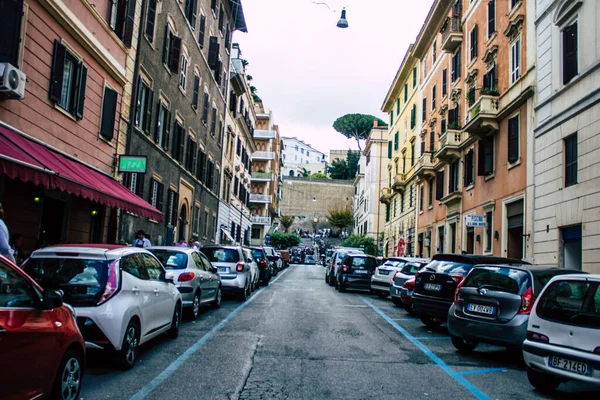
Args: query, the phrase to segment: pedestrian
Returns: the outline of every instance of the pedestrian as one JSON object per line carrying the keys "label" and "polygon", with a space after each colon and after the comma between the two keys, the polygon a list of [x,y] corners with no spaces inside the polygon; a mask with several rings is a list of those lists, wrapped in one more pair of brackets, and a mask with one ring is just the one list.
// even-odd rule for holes
{"label": "pedestrian", "polygon": [[16,233],[11,235],[10,245],[13,252],[13,256],[17,265],[21,264],[23,260],[23,255],[21,249],[22,241],[23,237],[20,233]]}
{"label": "pedestrian", "polygon": [[200,242],[199,241],[195,241],[193,244],[192,248],[195,250],[200,250],[200,249],[202,246]]}
{"label": "pedestrian", "polygon": [[188,247],[185,241],[185,239],[181,238],[176,244],[177,247]]}
{"label": "pedestrian", "polygon": [[9,243],[9,237],[10,237],[8,228],[4,221],[4,210],[1,202],[0,205],[0,254],[6,257],[13,262],[15,262],[15,258],[13,256],[13,251]]}
{"label": "pedestrian", "polygon": [[145,233],[143,230],[139,230],[136,234],[137,238],[134,242],[133,246],[135,247],[144,248],[150,247],[152,246],[151,241],[147,238]]}

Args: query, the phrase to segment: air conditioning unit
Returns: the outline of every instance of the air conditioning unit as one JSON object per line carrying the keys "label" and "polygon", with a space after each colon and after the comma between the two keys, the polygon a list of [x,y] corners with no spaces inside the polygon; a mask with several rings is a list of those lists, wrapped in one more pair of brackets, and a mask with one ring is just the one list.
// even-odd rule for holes
{"label": "air conditioning unit", "polygon": [[0,63],[0,93],[3,93],[6,98],[13,99],[17,99],[21,100],[24,99],[26,80],[26,75],[9,63]]}

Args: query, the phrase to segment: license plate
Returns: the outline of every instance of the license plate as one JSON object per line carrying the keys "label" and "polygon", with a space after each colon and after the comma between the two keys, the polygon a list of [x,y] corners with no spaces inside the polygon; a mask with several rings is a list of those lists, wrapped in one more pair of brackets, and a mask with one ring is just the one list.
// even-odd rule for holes
{"label": "license plate", "polygon": [[560,357],[554,356],[550,356],[548,362],[549,366],[555,368],[565,370],[576,373],[582,375],[591,375],[591,369],[589,365],[585,363],[571,360]]}
{"label": "license plate", "polygon": [[369,272],[368,270],[364,270],[358,269],[360,270],[354,270],[354,273],[357,274],[368,274]]}
{"label": "license plate", "polygon": [[407,296],[409,297],[413,295],[413,290],[408,290],[407,292]]}
{"label": "license plate", "polygon": [[485,314],[491,315],[494,314],[495,308],[491,306],[488,306],[476,304],[467,304],[467,310],[470,311]]}
{"label": "license plate", "polygon": [[425,290],[436,291],[441,291],[442,287],[442,285],[440,284],[430,283],[426,283],[424,284],[424,288]]}
{"label": "license plate", "polygon": [[228,273],[229,271],[229,267],[218,267],[218,271],[224,273]]}
{"label": "license plate", "polygon": [[389,275],[390,271],[386,270],[379,270],[379,275]]}

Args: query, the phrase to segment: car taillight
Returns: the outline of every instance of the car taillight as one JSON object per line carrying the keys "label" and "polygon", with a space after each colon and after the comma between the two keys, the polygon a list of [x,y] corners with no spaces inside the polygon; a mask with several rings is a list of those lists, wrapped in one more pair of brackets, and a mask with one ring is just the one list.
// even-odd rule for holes
{"label": "car taillight", "polygon": [[259,266],[262,267],[266,267],[266,261],[264,260],[259,260],[258,263]]}
{"label": "car taillight", "polygon": [[600,347],[596,347],[593,352],[594,353],[600,355]]}
{"label": "car taillight", "polygon": [[119,284],[119,260],[114,260],[108,267],[108,277],[106,285],[103,293],[97,305],[99,305],[105,302],[110,298],[117,292]]}
{"label": "car taillight", "polygon": [[415,279],[409,279],[403,284],[403,288],[409,289],[410,290],[414,289],[415,281]]}
{"label": "car taillight", "polygon": [[[535,332],[531,331],[527,331],[526,334],[526,338],[529,340],[538,342],[549,343],[549,338],[545,335]],[[595,349],[599,351],[600,348]]]}
{"label": "car taillight", "polygon": [[461,278],[456,288],[454,298],[454,304],[457,304],[459,299],[458,297],[459,291],[461,288],[464,282],[464,276],[460,277],[458,276],[454,276],[452,277],[456,282],[456,278]]}
{"label": "car taillight", "polygon": [[193,280],[195,277],[195,273],[193,272],[186,272],[179,275],[178,280],[180,282],[187,282]]}
{"label": "car taillight", "polygon": [[347,272],[349,269],[350,268],[346,265],[344,265],[343,264],[342,269],[343,272]]}
{"label": "car taillight", "polygon": [[396,271],[393,276],[392,281],[395,281],[397,275],[399,271]]}
{"label": "car taillight", "polygon": [[239,272],[243,272],[245,267],[245,263],[241,262],[240,262],[238,263],[237,263],[236,267],[236,271]]}
{"label": "car taillight", "polygon": [[518,314],[530,314],[532,310],[533,305],[535,301],[535,297],[533,295],[532,288],[530,287],[525,291],[521,297],[521,306],[519,312],[518,310]]}

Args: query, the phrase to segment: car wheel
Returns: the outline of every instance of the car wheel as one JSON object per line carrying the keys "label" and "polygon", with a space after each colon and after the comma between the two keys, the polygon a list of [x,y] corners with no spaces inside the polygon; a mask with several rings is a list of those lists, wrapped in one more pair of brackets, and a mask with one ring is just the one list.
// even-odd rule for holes
{"label": "car wheel", "polygon": [[191,320],[195,320],[198,318],[200,311],[201,296],[199,291],[197,291],[194,296],[192,303],[192,307],[188,308],[189,317]]}
{"label": "car wheel", "polygon": [[221,286],[219,286],[216,293],[215,298],[215,299],[212,304],[212,308],[218,308],[221,306],[222,298],[222,291]]}
{"label": "car wheel", "polygon": [[115,353],[115,361],[122,369],[130,369],[136,364],[139,347],[140,328],[137,322],[133,320],[131,320],[126,328],[121,349]]}
{"label": "car wheel", "polygon": [[240,292],[238,296],[240,301],[244,302],[247,300],[248,296],[248,290],[245,286]]}
{"label": "car wheel", "polygon": [[83,372],[82,357],[77,351],[70,349],[64,355],[56,375],[52,393],[50,398],[58,400],[78,400],[80,395],[82,384]]}
{"label": "car wheel", "polygon": [[415,314],[416,316],[416,312],[413,307],[412,304],[410,305],[403,304],[405,311],[409,314],[414,316]]}
{"label": "car wheel", "polygon": [[179,334],[179,330],[181,321],[181,303],[177,302],[177,303],[173,312],[172,322],[170,327],[166,334],[169,338],[177,338]]}
{"label": "car wheel", "polygon": [[392,301],[395,306],[400,307],[404,307],[404,306],[400,299],[395,297],[392,297]]}
{"label": "car wheel", "polygon": [[561,381],[552,375],[537,371],[529,367],[527,369],[527,376],[530,383],[537,391],[544,393],[553,392],[557,388]]}
{"label": "car wheel", "polygon": [[429,328],[436,328],[440,326],[443,322],[441,318],[437,317],[431,317],[429,316],[425,315],[420,317],[421,322]]}
{"label": "car wheel", "polygon": [[477,347],[478,343],[477,341],[473,341],[454,336],[451,336],[451,341],[454,346],[459,352],[464,353],[469,353],[471,352]]}

